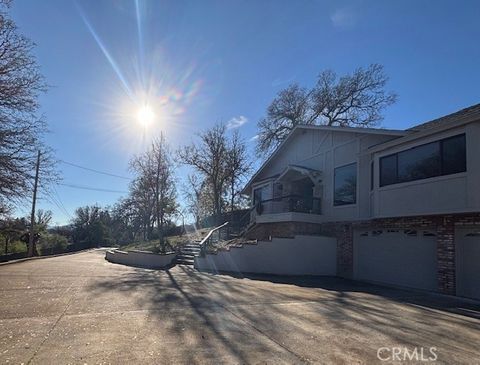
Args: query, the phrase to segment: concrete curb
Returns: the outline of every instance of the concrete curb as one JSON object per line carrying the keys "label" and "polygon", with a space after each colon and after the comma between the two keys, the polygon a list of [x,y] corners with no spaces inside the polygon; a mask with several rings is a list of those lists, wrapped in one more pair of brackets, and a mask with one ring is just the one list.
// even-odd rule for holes
{"label": "concrete curb", "polygon": [[22,258],[20,259],[8,261],[0,263],[0,266],[8,265],[32,260],[43,259],[51,258],[69,255],[85,252],[104,249],[109,249],[107,248],[89,248],[91,249],[86,249],[77,251],[58,254],[52,255],[39,256]]}

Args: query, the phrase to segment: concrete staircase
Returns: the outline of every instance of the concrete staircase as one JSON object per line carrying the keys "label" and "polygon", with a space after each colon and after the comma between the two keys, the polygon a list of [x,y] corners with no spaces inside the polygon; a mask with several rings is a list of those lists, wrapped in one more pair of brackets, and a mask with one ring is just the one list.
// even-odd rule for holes
{"label": "concrete staircase", "polygon": [[192,242],[182,246],[178,255],[177,254],[176,262],[177,264],[193,266],[194,262],[194,257],[199,255],[201,250],[200,241],[194,241]]}

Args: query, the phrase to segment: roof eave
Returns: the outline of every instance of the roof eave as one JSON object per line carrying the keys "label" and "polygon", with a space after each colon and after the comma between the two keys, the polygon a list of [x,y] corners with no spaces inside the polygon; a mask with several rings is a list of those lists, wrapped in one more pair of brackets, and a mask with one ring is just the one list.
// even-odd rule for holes
{"label": "roof eave", "polygon": [[450,123],[422,130],[417,131],[409,130],[411,133],[401,138],[396,139],[374,146],[369,149],[370,152],[374,153],[382,151],[411,141],[448,130],[463,126],[470,123],[475,122],[480,120],[478,116],[476,116],[462,121],[461,122],[455,121],[450,122]]}

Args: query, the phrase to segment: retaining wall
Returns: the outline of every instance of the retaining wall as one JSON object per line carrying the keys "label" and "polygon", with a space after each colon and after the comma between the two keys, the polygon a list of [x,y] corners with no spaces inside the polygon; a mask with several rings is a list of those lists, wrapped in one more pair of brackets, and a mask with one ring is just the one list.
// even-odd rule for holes
{"label": "retaining wall", "polygon": [[218,272],[255,273],[264,274],[287,275],[336,275],[337,271],[336,265],[337,261],[337,242],[336,238],[320,236],[305,236],[299,235],[292,238],[274,238],[270,241],[260,241],[256,244],[249,244],[242,247],[233,247],[226,251],[220,251],[215,254],[207,254],[203,257],[195,257],[194,265],[198,270]]}
{"label": "retaining wall", "polygon": [[105,259],[110,262],[132,266],[150,268],[164,268],[170,266],[174,261],[176,257],[176,253],[164,254],[156,254],[151,252],[145,251],[135,251],[137,250],[128,251],[112,250],[106,252]]}

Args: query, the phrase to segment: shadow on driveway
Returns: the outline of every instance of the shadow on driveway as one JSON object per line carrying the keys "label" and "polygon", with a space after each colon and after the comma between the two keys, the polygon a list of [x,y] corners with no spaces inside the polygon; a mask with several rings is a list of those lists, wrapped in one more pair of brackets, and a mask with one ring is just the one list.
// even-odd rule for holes
{"label": "shadow on driveway", "polygon": [[[288,277],[257,275],[221,275],[201,273],[190,267],[177,266],[164,271],[158,271],[137,269],[132,273],[111,279],[107,278],[95,281],[88,289],[99,295],[108,292],[120,292],[135,295],[141,306],[160,316],[166,311],[172,311],[173,325],[169,329],[181,342],[186,340],[184,326],[195,323],[202,328],[201,345],[204,349],[221,347],[241,363],[251,362],[250,346],[257,345],[257,351],[267,351],[266,341],[272,341],[302,361],[350,361],[361,359],[365,361],[378,361],[375,356],[377,348],[386,344],[402,344],[406,346],[435,346],[442,349],[441,360],[447,362],[464,358],[467,362],[477,356],[480,307],[476,302],[424,292],[390,288],[331,277]],[[240,329],[243,325],[257,334],[256,338],[247,338]],[[207,353],[197,354],[192,359],[197,359]]]}

